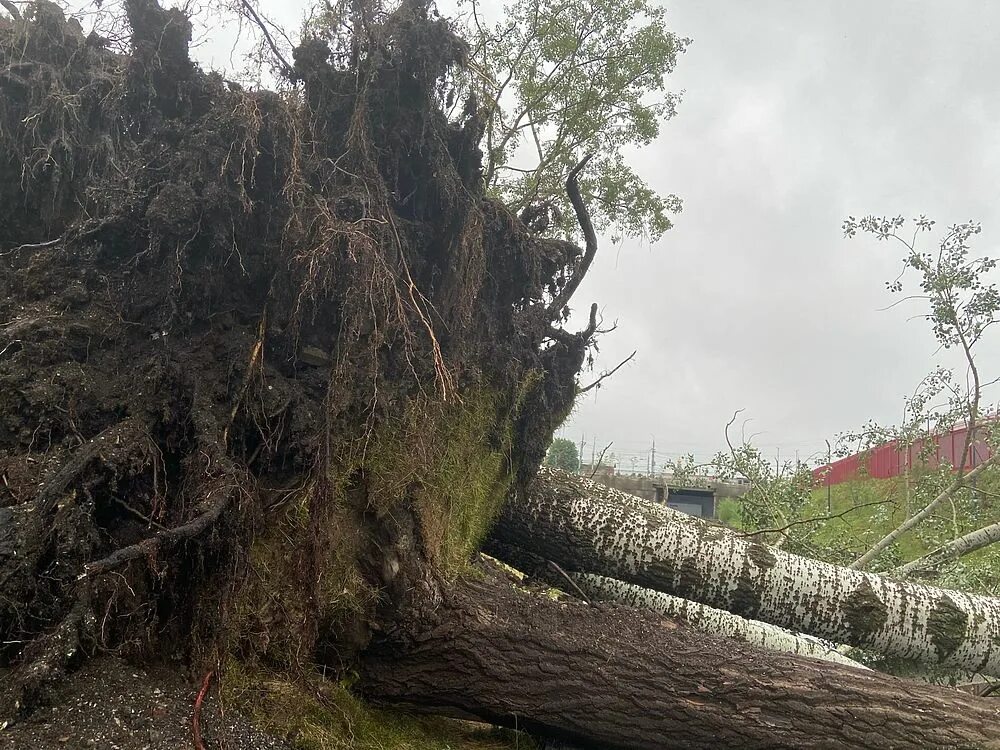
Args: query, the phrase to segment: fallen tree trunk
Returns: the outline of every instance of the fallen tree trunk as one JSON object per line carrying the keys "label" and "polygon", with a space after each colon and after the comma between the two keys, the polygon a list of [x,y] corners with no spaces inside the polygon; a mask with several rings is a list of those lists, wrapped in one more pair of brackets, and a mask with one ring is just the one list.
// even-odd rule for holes
{"label": "fallen tree trunk", "polygon": [[871,649],[887,655],[1000,676],[1000,600],[895,580],[808,559],[772,548],[726,529],[566,473],[543,469],[525,496],[511,499],[492,534],[499,542],[522,547],[573,571],[598,573],[814,636]]}
{"label": "fallen tree trunk", "polygon": [[940,567],[967,554],[1000,541],[1000,522],[976,530],[952,540],[921,557],[907,563],[894,569],[893,574],[903,577],[918,575],[929,575],[937,572]]}
{"label": "fallen tree trunk", "polygon": [[831,643],[811,636],[796,633],[772,624],[744,618],[729,612],[675,596],[604,576],[587,573],[569,573],[541,557],[510,545],[502,545],[492,542],[487,548],[493,559],[506,561],[508,571],[519,576],[542,581],[566,593],[589,603],[593,600],[613,602],[651,611],[714,635],[732,638],[769,650],[811,657],[863,669],[870,669],[836,650]]}
{"label": "fallen tree trunk", "polygon": [[367,698],[429,711],[474,717],[595,748],[661,749],[665,747],[702,748],[895,748],[1000,747],[1000,730],[995,704],[946,689],[792,655],[768,652],[734,640],[708,635],[639,610],[617,605],[555,602],[494,580],[460,581],[440,597],[423,597],[403,625],[371,647],[363,667],[361,687]]}
{"label": "fallen tree trunk", "polygon": [[597,600],[617,602],[629,606],[650,610],[681,621],[700,630],[739,640],[767,650],[800,655],[862,669],[870,669],[839,652],[825,641],[801,635],[771,624],[749,619],[692,601],[599,575],[571,573],[569,578],[587,596]]}

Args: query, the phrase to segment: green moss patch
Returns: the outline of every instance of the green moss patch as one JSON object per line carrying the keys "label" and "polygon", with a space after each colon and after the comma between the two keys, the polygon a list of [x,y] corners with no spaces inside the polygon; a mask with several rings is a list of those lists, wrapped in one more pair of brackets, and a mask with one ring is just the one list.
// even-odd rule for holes
{"label": "green moss patch", "polygon": [[537,746],[530,738],[519,733],[479,724],[436,717],[422,716],[371,707],[350,693],[345,686],[315,676],[303,678],[251,669],[231,661],[227,666],[223,680],[223,697],[228,704],[237,708],[264,730],[283,738],[298,750],[506,750],[510,748],[531,750]]}

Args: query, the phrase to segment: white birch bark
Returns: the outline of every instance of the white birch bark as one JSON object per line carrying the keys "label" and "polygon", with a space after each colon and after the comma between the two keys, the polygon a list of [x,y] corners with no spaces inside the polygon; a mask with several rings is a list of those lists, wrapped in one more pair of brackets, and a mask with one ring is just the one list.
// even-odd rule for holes
{"label": "white birch bark", "polygon": [[823,640],[797,634],[774,625],[749,619],[692,601],[603,576],[586,573],[570,573],[570,578],[591,599],[614,601],[630,606],[652,610],[671,618],[682,621],[702,631],[733,638],[768,650],[795,654],[837,663],[861,669],[869,668],[845,656]]}
{"label": "white birch bark", "polygon": [[894,569],[893,574],[905,577],[921,571],[933,569],[972,552],[1000,541],[1000,523],[996,523],[989,526],[981,528],[955,539],[925,555],[921,557]]}
{"label": "white birch bark", "polygon": [[774,549],[735,532],[587,480],[544,468],[524,497],[514,498],[506,505],[493,535],[498,541],[520,546],[574,571],[598,573],[838,643],[856,645],[888,655],[1000,676],[1000,600],[912,583],[896,581],[870,573],[827,564]]}

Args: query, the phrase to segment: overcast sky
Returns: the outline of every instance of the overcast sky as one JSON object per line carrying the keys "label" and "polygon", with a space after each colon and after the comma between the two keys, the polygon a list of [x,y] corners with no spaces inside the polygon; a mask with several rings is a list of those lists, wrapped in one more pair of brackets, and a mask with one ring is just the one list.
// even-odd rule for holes
{"label": "overcast sky", "polygon": [[[646,450],[655,435],[659,457],[691,452],[706,457],[723,445],[723,428],[735,409],[743,408],[759,445],[787,456],[825,451],[824,439],[873,419],[898,422],[903,398],[936,363],[936,346],[917,304],[884,310],[894,299],[883,286],[899,270],[900,248],[866,239],[843,240],[840,225],[848,214],[880,213],[927,214],[943,225],[975,218],[985,225],[976,247],[993,255],[1000,232],[1000,94],[999,4],[964,2],[704,2],[681,0],[666,3],[672,29],[695,40],[671,79],[672,89],[686,91],[678,116],[664,127],[661,139],[635,162],[656,188],[682,195],[686,205],[673,230],[653,246],[604,247],[577,299],[580,306],[594,299],[620,328],[601,345],[601,364],[608,367],[638,348],[637,361],[580,405],[561,433],[631,455]],[[1000,357],[984,357],[988,370],[996,374]]]}
{"label": "overcast sky", "polygon": [[[706,459],[723,446],[723,428],[735,409],[743,409],[756,443],[771,455],[807,457],[825,451],[824,440],[872,419],[891,423],[899,419],[903,399],[940,358],[918,303],[884,310],[894,299],[883,286],[898,270],[902,249],[866,239],[844,240],[839,227],[849,213],[926,214],[943,225],[975,218],[985,225],[976,247],[993,255],[1000,232],[1000,82],[1000,2],[839,2],[671,0],[665,4],[671,29],[694,40],[669,82],[673,91],[686,91],[677,117],[667,124],[658,143],[634,156],[634,163],[655,188],[682,196],[685,207],[674,228],[656,245],[604,245],[576,300],[582,310],[597,300],[606,319],[619,321],[619,329],[602,341],[598,367],[611,367],[637,348],[636,360],[581,403],[560,433],[575,441],[586,440],[585,454],[612,441],[624,468],[644,467],[650,443],[656,439],[658,461],[690,452]],[[264,1],[264,8],[293,27],[304,4]],[[216,65],[229,65],[224,36],[216,33],[200,54]],[[1000,372],[1000,356],[984,356],[986,372]]]}

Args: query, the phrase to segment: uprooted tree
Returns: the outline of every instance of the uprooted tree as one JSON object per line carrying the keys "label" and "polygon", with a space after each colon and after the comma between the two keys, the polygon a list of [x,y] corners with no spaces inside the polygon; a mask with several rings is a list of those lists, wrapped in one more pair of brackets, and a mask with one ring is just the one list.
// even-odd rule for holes
{"label": "uprooted tree", "polygon": [[[29,714],[65,671],[97,652],[180,660],[198,672],[249,663],[295,676],[319,664],[332,671],[361,669],[360,690],[369,698],[525,728],[598,747],[733,746],[772,747],[985,747],[1000,741],[994,705],[985,700],[702,635],[651,612],[534,596],[491,570],[471,574],[467,564],[507,499],[504,523],[524,506],[553,431],[572,406],[578,373],[596,331],[595,308],[579,333],[560,328],[565,309],[598,249],[578,181],[585,159],[570,173],[566,188],[586,245],[540,238],[483,191],[479,145],[483,127],[474,110],[451,124],[436,105],[435,87],[466,60],[467,48],[423,2],[408,2],[389,15],[370,10],[346,62],[317,37],[302,40],[288,66],[289,90],[249,92],[195,68],[188,55],[191,27],[182,13],[148,0],[126,0],[130,47],[114,51],[41,0],[0,25],[0,204],[0,271],[0,665],[14,667],[0,694],[4,721]],[[585,526],[565,529],[569,546],[598,544]]]}
{"label": "uprooted tree", "polygon": [[[95,647],[139,654],[180,652],[210,662],[226,652],[288,666],[325,657],[349,663],[365,644],[381,591],[391,612],[394,581],[418,563],[446,573],[464,565],[511,485],[526,480],[543,458],[552,429],[573,403],[576,376],[596,324],[576,334],[553,327],[563,299],[591,259],[571,243],[533,238],[505,208],[484,198],[479,183],[478,119],[449,124],[434,105],[433,86],[466,56],[466,46],[420,4],[408,4],[373,28],[354,69],[335,66],[322,39],[306,39],[294,52],[295,89],[285,94],[245,91],[197,69],[187,56],[191,27],[183,14],[147,0],[129,0],[130,52],[122,55],[83,35],[51,3],[39,2],[0,27],[0,204],[0,280],[0,624],[4,663],[20,665],[7,713],[28,711],[49,678]],[[401,515],[411,518],[417,533],[406,548],[392,547]]]}

